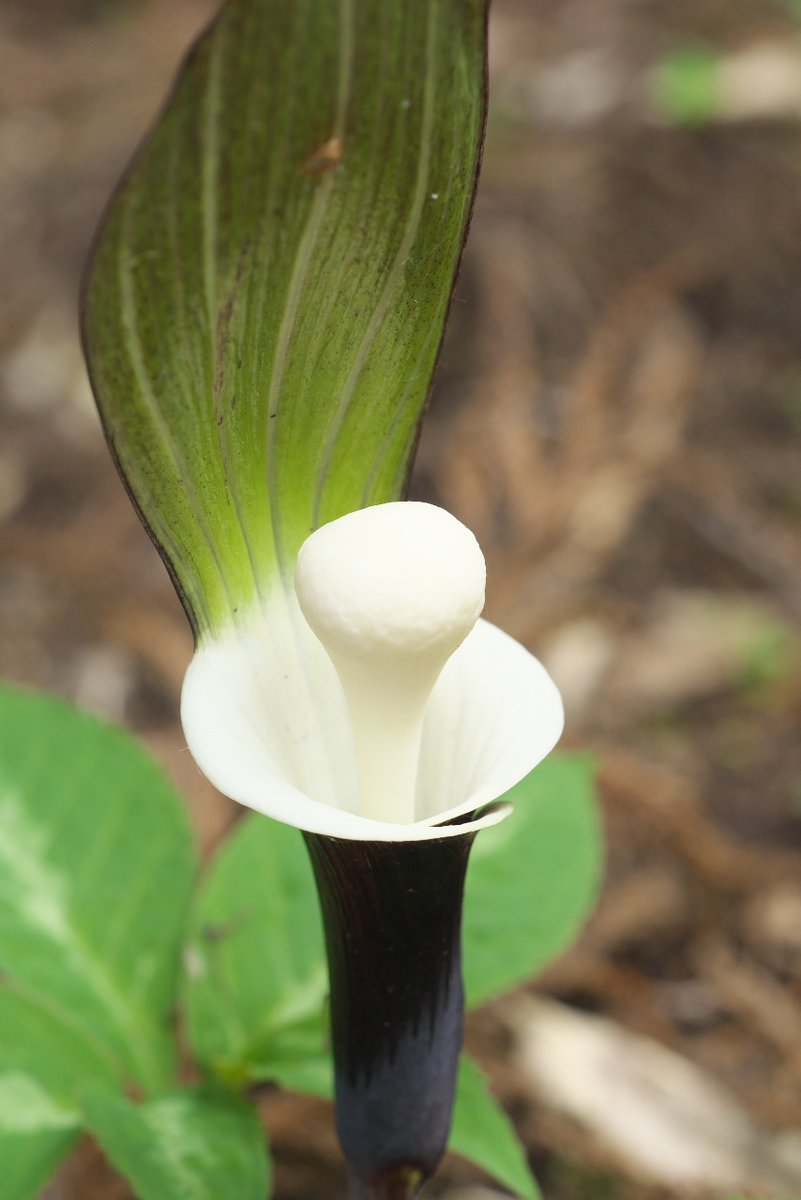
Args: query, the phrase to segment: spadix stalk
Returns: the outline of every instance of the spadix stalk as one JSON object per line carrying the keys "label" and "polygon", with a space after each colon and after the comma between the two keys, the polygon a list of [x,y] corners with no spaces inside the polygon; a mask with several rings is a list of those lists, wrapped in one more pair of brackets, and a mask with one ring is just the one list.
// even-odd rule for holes
{"label": "spadix stalk", "polygon": [[395,824],[414,823],[416,780],[425,707],[433,687],[446,662],[476,624],[484,604],[486,570],[483,555],[473,534],[445,510],[426,503],[396,502],[365,508],[340,518],[312,533],[299,552],[294,586],[303,615],[332,660],[344,690],[352,724],[361,791],[361,815]]}

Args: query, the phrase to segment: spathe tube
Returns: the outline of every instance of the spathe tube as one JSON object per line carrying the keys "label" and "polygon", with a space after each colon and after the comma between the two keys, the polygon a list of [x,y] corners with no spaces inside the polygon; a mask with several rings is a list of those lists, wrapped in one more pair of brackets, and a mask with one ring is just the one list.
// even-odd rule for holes
{"label": "spathe tube", "polygon": [[479,828],[503,818],[509,807],[499,804],[469,823],[464,833],[407,842],[346,840],[310,833],[304,835],[316,879],[325,929],[331,992],[331,1018],[334,1056],[337,1134],[350,1169],[353,1200],[411,1200],[435,1170],[445,1150],[450,1129],[463,1031],[464,1000],[461,964],[461,917],[463,890],[470,849]]}

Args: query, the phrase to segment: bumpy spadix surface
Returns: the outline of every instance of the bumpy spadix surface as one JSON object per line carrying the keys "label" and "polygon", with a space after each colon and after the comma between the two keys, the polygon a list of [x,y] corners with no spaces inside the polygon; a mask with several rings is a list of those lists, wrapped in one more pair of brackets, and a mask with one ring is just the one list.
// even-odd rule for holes
{"label": "bumpy spadix surface", "polygon": [[[421,840],[467,832],[469,824],[437,826],[498,799],[549,753],[561,734],[564,714],[557,689],[538,660],[504,632],[480,619],[443,666],[425,707],[412,811],[387,819],[364,811],[357,756],[346,698],[332,661],[305,619],[291,589],[277,581],[269,598],[219,635],[202,640],[184,680],[182,718],[189,748],[204,773],[223,793],[257,810],[308,831],[339,837],[369,840]],[[392,622],[372,622],[371,645],[393,644]]]}
{"label": "bumpy spadix surface", "polygon": [[364,816],[391,822],[414,822],[416,781],[424,713],[432,689],[445,663],[473,628],[483,607],[486,573],[483,555],[473,534],[445,510],[425,503],[395,502],[355,511],[315,531],[300,548],[294,586],[303,615],[329,654],[342,685],[350,715],[358,769],[360,811]]}

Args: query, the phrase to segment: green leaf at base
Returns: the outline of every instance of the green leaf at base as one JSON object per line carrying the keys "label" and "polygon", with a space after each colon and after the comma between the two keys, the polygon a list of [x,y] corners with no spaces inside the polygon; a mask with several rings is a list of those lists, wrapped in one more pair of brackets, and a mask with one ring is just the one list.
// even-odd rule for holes
{"label": "green leaf at base", "polygon": [[570,945],[596,897],[601,868],[601,847],[591,759],[554,753],[504,797],[516,806],[514,813],[503,822],[480,833],[472,852],[465,894],[464,927],[464,971],[468,1007],[474,1007],[532,978],[548,961]]}
{"label": "green leaf at base", "polygon": [[318,903],[307,855],[299,831],[254,813],[242,820],[216,857],[201,888],[191,919],[186,959],[187,977],[185,993],[190,1043],[197,1058],[222,1077],[253,1081],[278,1078],[282,1067],[320,1058],[324,1050],[324,1013],[327,979]]}
{"label": "green leaf at base", "polygon": [[77,1096],[88,1081],[155,1092],[169,1084],[175,1060],[170,1027],[180,940],[194,867],[193,847],[183,808],[159,769],[127,736],[59,702],[0,687],[0,1092],[0,1176],[4,1200],[22,1200],[36,1195],[43,1181],[72,1144],[78,1124]]}
{"label": "green leaf at base", "polygon": [[537,1200],[540,1192],[529,1170],[524,1150],[507,1116],[490,1094],[484,1077],[474,1062],[463,1056],[460,1063],[456,1097],[449,1149],[475,1163],[518,1196],[527,1200]]}
{"label": "green leaf at base", "polygon": [[30,1200],[38,1194],[58,1165],[71,1149],[77,1138],[79,1119],[75,1110],[58,1104],[29,1076],[13,1072],[0,1073],[0,1168],[3,1200]]}
{"label": "green leaf at base", "polygon": [[334,1095],[333,1062],[329,1052],[321,1052],[315,1057],[311,1056],[301,1059],[276,1059],[264,1064],[266,1069],[263,1077],[271,1080],[286,1091],[295,1091],[323,1099],[332,1100]]}
{"label": "green leaf at base", "polygon": [[114,1167],[131,1183],[139,1200],[265,1200],[270,1190],[270,1168],[264,1131],[254,1107],[241,1098],[210,1089],[178,1093],[139,1106],[108,1089],[97,1089],[86,1094],[83,1104],[86,1123]]}

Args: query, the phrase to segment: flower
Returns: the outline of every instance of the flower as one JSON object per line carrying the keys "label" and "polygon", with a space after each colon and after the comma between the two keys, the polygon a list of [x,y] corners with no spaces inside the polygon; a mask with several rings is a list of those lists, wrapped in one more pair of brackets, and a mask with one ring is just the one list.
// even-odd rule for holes
{"label": "flower", "polygon": [[[355,752],[345,697],[332,661],[302,615],[294,592],[278,580],[267,602],[218,635],[202,638],[186,676],[182,699],[182,719],[189,747],[205,775],[225,794],[258,811],[308,832],[346,839],[390,841],[422,841],[466,831],[470,824],[449,825],[495,800],[538,765],[561,735],[563,716],[559,694],[540,662],[515,640],[490,623],[480,619],[448,661],[434,685],[423,724],[413,820],[403,823],[361,815]],[[400,508],[430,508],[401,503]]]}
{"label": "flower", "polygon": [[353,512],[314,533],[301,549],[294,593],[277,585],[267,605],[225,636],[201,642],[186,677],[181,710],[189,747],[204,772],[222,791],[252,808],[304,830],[321,901],[329,961],[338,1135],[354,1176],[357,1196],[406,1200],[435,1169],[447,1142],[463,1030],[460,923],[464,879],[472,840],[481,827],[501,819],[509,808],[491,804],[547,755],[562,731],[562,707],[558,692],[538,660],[501,630],[477,618],[484,600],[484,560],[472,535],[448,514],[429,505],[397,502]]}

